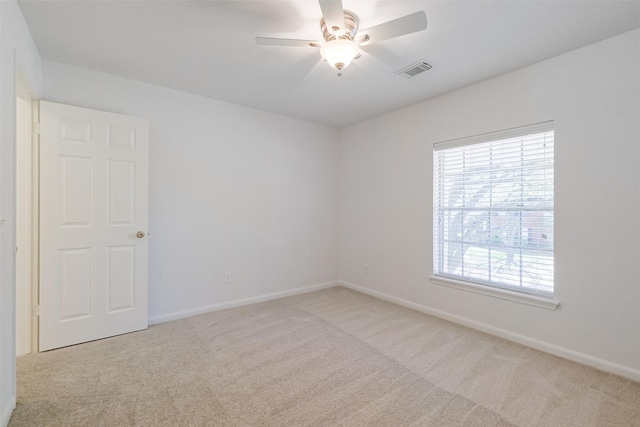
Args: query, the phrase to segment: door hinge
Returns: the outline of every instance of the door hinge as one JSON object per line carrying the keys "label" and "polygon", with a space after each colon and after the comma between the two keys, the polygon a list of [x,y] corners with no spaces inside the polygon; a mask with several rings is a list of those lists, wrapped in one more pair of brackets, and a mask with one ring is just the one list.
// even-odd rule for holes
{"label": "door hinge", "polygon": [[40,306],[38,305],[34,305],[32,308],[32,316],[37,317],[41,316],[40,315]]}
{"label": "door hinge", "polygon": [[33,133],[36,135],[40,135],[40,123],[33,123]]}

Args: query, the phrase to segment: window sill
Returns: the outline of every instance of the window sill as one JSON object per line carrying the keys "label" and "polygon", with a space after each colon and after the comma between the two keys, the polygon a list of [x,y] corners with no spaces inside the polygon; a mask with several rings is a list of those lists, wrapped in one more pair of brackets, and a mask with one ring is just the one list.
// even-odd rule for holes
{"label": "window sill", "polygon": [[439,276],[429,276],[432,283],[438,285],[475,293],[506,300],[533,306],[550,310],[555,310],[560,306],[560,302],[556,300],[503,289],[467,282]]}

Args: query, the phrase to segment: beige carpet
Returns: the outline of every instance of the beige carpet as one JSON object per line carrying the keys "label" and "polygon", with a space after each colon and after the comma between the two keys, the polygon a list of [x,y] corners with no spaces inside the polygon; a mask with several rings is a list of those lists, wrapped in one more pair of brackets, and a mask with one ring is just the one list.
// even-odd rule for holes
{"label": "beige carpet", "polygon": [[152,326],[148,330],[39,354],[18,358],[18,404],[9,426],[485,426],[529,425],[564,426],[640,426],[640,384],[598,371],[342,288],[333,288],[313,293],[217,312]]}

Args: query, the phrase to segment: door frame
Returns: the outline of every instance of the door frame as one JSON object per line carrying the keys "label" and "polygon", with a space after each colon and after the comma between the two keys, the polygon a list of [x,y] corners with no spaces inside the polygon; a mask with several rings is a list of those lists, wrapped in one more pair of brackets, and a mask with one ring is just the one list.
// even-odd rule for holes
{"label": "door frame", "polygon": [[[21,174],[16,159],[15,177],[16,199],[16,250],[25,250],[24,266],[18,265],[18,258],[16,254],[16,272],[18,268],[24,268],[30,273],[25,290],[25,306],[21,308],[16,305],[16,326],[18,317],[21,315],[25,329],[19,333],[24,334],[25,349],[16,349],[16,354],[26,354],[39,351],[38,345],[39,329],[38,315],[39,295],[39,136],[37,125],[39,121],[39,103],[29,85],[24,73],[17,67],[16,72],[16,103],[19,98],[27,101],[27,106],[30,110],[30,131],[26,132],[24,140],[18,140],[18,132],[16,132],[15,148],[17,153],[19,144],[27,144],[26,161],[29,165]],[[23,192],[26,207],[23,218],[18,218],[17,191]],[[17,221],[24,221],[24,236],[18,235]],[[20,290],[16,273],[15,278],[16,298]]]}

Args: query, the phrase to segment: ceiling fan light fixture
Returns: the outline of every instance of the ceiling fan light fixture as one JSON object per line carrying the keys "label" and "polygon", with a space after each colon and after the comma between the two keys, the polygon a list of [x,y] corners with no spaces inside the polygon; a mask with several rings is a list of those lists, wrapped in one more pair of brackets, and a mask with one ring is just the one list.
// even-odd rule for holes
{"label": "ceiling fan light fixture", "polygon": [[360,46],[373,42],[378,42],[425,30],[427,26],[426,14],[423,10],[370,27],[359,33],[359,20],[356,14],[343,8],[342,0],[318,0],[322,14],[320,25],[324,42],[311,40],[256,37],[256,43],[260,45],[314,47],[319,47],[322,58],[338,71],[337,75],[342,76],[341,70],[347,67],[355,59],[360,58]]}
{"label": "ceiling fan light fixture", "polygon": [[322,57],[333,67],[339,70],[345,69],[359,53],[359,48],[356,42],[346,39],[335,39],[325,43],[321,48],[320,52]]}

